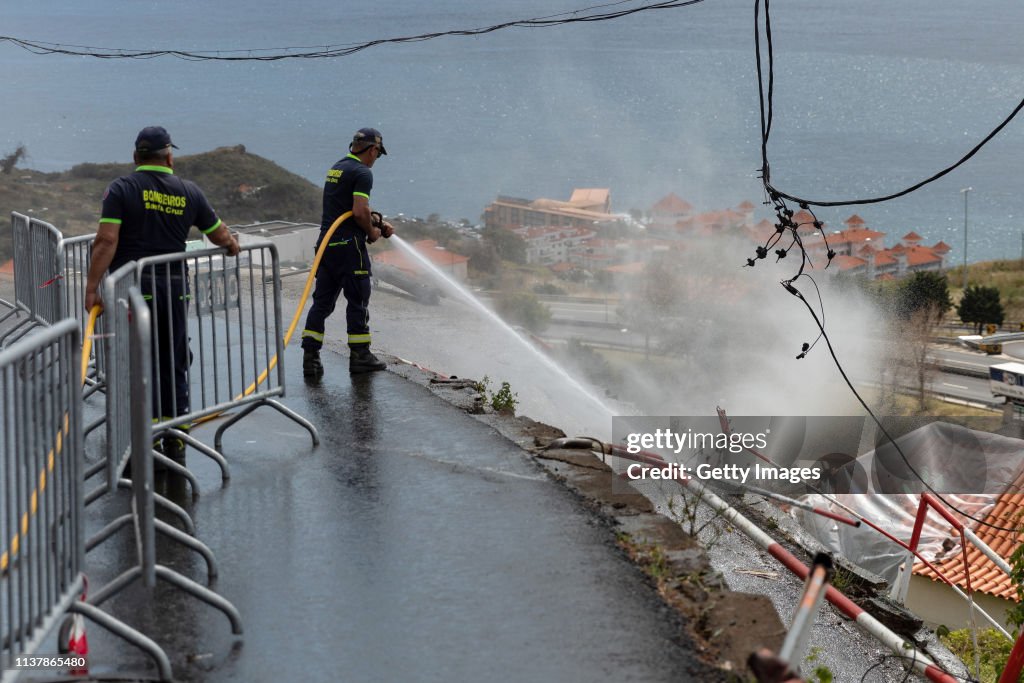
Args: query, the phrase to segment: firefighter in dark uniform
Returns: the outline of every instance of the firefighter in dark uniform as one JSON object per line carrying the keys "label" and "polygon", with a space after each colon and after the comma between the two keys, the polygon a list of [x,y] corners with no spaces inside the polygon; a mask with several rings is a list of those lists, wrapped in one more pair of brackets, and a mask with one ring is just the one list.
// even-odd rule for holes
{"label": "firefighter in dark uniform", "polygon": [[302,338],[304,376],[314,378],[321,376],[323,371],[319,353],[323,343],[326,320],[334,310],[339,295],[343,293],[347,303],[346,308],[347,339],[350,350],[350,373],[364,373],[384,369],[387,365],[371,352],[368,307],[371,290],[371,264],[367,246],[382,237],[389,238],[394,232],[392,225],[386,221],[374,226],[369,203],[373,182],[371,168],[377,159],[386,154],[380,132],[372,128],[362,128],[356,132],[349,146],[349,154],[338,162],[328,171],[324,186],[321,230],[317,245],[318,250],[325,234],[337,218],[350,210],[353,215],[343,222],[331,237],[318,268],[312,306],[307,316]]}
{"label": "firefighter in dark uniform", "polygon": [[[134,162],[138,166],[132,174],[115,179],[104,192],[101,216],[93,247],[85,295],[86,310],[101,303],[98,288],[103,275],[133,261],[149,256],[183,252],[190,228],[195,225],[215,244],[226,248],[229,255],[238,255],[239,246],[234,236],[217,216],[201,190],[193,183],[174,175],[171,137],[163,127],[151,126],[140,131],[135,142]],[[188,414],[189,408],[188,369],[191,357],[187,331],[188,273],[184,262],[161,265],[143,274],[139,287],[153,310],[154,367],[153,414],[154,419],[166,419]],[[163,453],[182,465],[185,461],[185,447],[181,439],[164,439]]]}

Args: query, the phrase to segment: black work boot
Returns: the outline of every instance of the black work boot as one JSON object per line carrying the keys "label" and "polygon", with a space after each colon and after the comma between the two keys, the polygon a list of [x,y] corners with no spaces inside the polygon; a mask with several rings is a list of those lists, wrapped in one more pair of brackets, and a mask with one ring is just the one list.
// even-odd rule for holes
{"label": "black work boot", "polygon": [[384,370],[387,364],[371,353],[368,346],[361,346],[359,347],[350,347],[350,374],[356,374]]}
{"label": "black work boot", "polygon": [[323,366],[322,366],[318,349],[305,348],[303,356],[303,373],[305,377],[310,377],[314,378],[322,376],[324,372]]}

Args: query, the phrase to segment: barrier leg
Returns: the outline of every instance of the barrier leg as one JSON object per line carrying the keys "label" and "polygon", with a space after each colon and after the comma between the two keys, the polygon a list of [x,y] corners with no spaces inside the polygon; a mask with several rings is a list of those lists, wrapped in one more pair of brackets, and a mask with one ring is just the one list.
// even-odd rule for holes
{"label": "barrier leg", "polygon": [[233,634],[239,635],[243,632],[240,614],[237,610],[229,601],[199,584],[167,567],[157,564],[156,569],[157,577],[177,587],[223,612],[230,620]]}
{"label": "barrier leg", "polygon": [[303,427],[310,433],[314,446],[319,445],[318,431],[310,422],[282,404],[272,399],[267,398],[249,405],[237,413],[233,415],[218,428],[215,434],[215,448],[222,451],[222,440],[224,432],[230,427],[248,415],[256,409],[263,405],[268,405],[274,408]]}
{"label": "barrier leg", "polygon": [[72,604],[69,611],[81,614],[91,621],[147,653],[155,661],[161,681],[168,682],[173,681],[173,674],[169,660],[165,652],[156,642],[93,605],[87,602],[78,601]]}

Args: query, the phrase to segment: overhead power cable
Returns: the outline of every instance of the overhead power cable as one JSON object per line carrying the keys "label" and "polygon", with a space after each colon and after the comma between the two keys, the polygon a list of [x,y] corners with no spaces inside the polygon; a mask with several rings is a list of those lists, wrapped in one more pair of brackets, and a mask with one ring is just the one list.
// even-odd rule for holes
{"label": "overhead power cable", "polygon": [[637,0],[618,0],[611,2],[535,18],[513,20],[483,27],[449,30],[399,37],[376,39],[364,42],[330,45],[220,50],[144,49],[114,48],[56,43],[0,35],[0,42],[7,42],[36,54],[54,54],[93,57],[103,59],[146,59],[169,57],[195,61],[276,61],[288,59],[319,59],[344,57],[378,45],[420,42],[447,36],[476,36],[511,28],[546,28],[576,23],[607,21],[647,11],[680,8],[700,3],[705,0],[663,0],[659,2],[649,2],[632,7],[621,7]]}
{"label": "overhead power cable", "polygon": [[[826,269],[836,255],[828,245],[821,223],[810,210],[810,206],[840,206],[884,202],[913,192],[947,174],[967,161],[1014,119],[1024,106],[1023,99],[1005,119],[959,161],[906,189],[881,197],[840,201],[820,201],[803,199],[780,191],[772,185],[768,155],[768,148],[773,116],[774,80],[773,76],[774,60],[770,13],[770,0],[764,0],[763,32],[765,37],[766,68],[762,62],[762,22],[760,14],[761,0],[755,0],[755,43],[757,78],[759,91],[762,159],[761,178],[766,194],[766,204],[772,204],[777,216],[776,232],[765,245],[756,247],[756,258],[747,259],[746,266],[754,266],[757,260],[765,259],[770,248],[780,242],[784,234],[792,235],[793,241],[789,246],[776,252],[780,260],[793,248],[799,248],[801,253],[800,267],[794,276],[781,282],[782,286],[805,305],[819,331],[819,338],[824,340],[835,365],[847,386],[901,458],[908,469],[929,491],[949,509],[978,524],[998,531],[1019,532],[1019,527],[1002,526],[974,516],[955,505],[935,489],[910,462],[906,455],[856,389],[839,359],[824,326],[824,307],[819,293],[820,317],[812,305],[794,284],[801,277],[809,278],[817,290],[817,285],[809,274],[804,272],[806,266],[813,264],[798,231],[800,225],[793,220],[795,212],[786,205],[786,200],[795,202],[812,216],[812,225],[822,237],[827,254]],[[796,358],[803,358],[813,345],[804,342],[801,354]]]}

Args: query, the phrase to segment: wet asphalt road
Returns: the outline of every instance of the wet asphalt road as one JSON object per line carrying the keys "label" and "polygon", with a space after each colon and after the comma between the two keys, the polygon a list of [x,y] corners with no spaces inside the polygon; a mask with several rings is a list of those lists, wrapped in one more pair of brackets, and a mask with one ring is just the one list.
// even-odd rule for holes
{"label": "wet asphalt road", "polygon": [[[223,488],[213,463],[191,450],[188,462],[201,481],[201,497],[187,504],[198,526],[198,538],[213,548],[221,573],[213,587],[240,610],[246,633],[236,639],[224,614],[164,584],[151,591],[136,584],[103,606],[165,647],[180,681],[714,681],[718,675],[696,662],[690,645],[680,639],[681,625],[612,542],[614,534],[516,448],[485,425],[434,397],[425,389],[388,372],[350,378],[345,356],[324,350],[327,373],[321,386],[307,387],[301,379],[299,349],[287,351],[288,393],[285,403],[318,425],[323,443],[314,449],[306,432],[271,409],[263,407],[227,432],[223,446],[234,476]],[[153,671],[146,658],[92,626],[89,632],[94,674],[116,670]],[[130,534],[123,532],[86,556],[94,587],[128,566],[132,549]],[[162,539],[157,560],[205,584],[205,563],[193,553]],[[119,502],[104,501],[89,510],[89,532],[99,528],[128,497],[122,493]],[[212,444],[214,424],[195,430],[194,435]]]}

